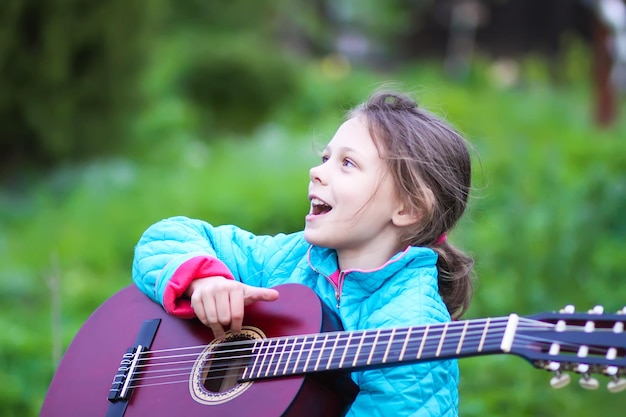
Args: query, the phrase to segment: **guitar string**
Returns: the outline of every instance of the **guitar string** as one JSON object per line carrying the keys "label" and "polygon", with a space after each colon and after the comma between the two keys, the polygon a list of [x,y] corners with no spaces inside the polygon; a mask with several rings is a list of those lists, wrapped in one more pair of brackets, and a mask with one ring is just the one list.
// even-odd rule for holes
{"label": "guitar string", "polygon": [[[376,337],[377,330],[372,329],[363,331],[339,331],[305,335],[293,335],[276,337],[268,339],[250,339],[227,341],[218,344],[215,346],[228,347],[234,347],[231,351],[222,349],[220,352],[225,353],[235,352],[244,348],[237,348],[237,346],[242,346],[248,348],[250,344],[259,341],[266,341],[279,342],[283,340],[289,340],[309,338],[316,336],[325,336],[338,338],[349,337],[349,334],[368,337]],[[173,352],[178,352],[186,350],[196,350],[203,351],[207,345],[196,345],[194,346],[188,346],[156,350],[150,350],[150,357],[142,358],[138,359],[141,361],[153,359],[173,359],[197,354],[195,352],[173,355],[165,355],[159,356],[159,354]],[[427,327],[423,325],[397,329],[394,338],[400,335],[408,335],[413,332],[422,331]],[[465,321],[458,321],[449,326],[446,335],[455,335],[463,332],[464,325]],[[504,321],[491,321],[488,327],[489,331],[493,331],[505,328],[509,318],[505,318]],[[553,325],[546,323],[521,318],[519,324],[526,323],[534,324],[528,330],[538,326],[542,326],[546,328],[552,328]],[[475,334],[482,334],[485,329],[477,329],[466,332],[468,335]],[[476,321],[472,320],[468,327],[474,327],[485,320]],[[443,330],[444,324],[437,324],[438,328],[433,330]],[[382,332],[390,332],[394,329],[381,329]],[[519,325],[517,329],[522,329]],[[433,331],[432,326],[430,331]]]}
{"label": "guitar string", "polygon": [[[184,382],[188,382],[189,373],[188,372],[184,372],[184,373],[173,374],[168,376],[168,377],[179,376],[183,376],[187,377],[183,380],[173,381],[163,381],[155,383],[148,383],[134,384],[134,386],[143,386],[160,385],[165,383],[169,384],[170,383]],[[208,377],[204,379],[207,381],[213,379],[218,379],[222,377]],[[285,376],[283,375],[276,375],[279,376]],[[147,379],[143,379],[144,382]]]}
{"label": "guitar string", "polygon": [[[306,349],[306,351],[329,350],[330,346],[324,349],[320,346],[322,340],[313,337],[305,342],[306,337],[297,338],[291,337],[285,338],[250,340],[246,340],[246,345],[239,349],[209,351],[214,355],[222,355],[212,358],[212,364],[221,361],[231,361],[239,359],[248,359],[259,354],[250,352],[256,344],[261,343],[260,349],[272,350],[264,353],[267,355],[276,351],[283,352],[285,347],[289,346],[291,350],[298,349]],[[148,356],[140,359],[143,361],[153,361],[153,363],[143,363],[136,366],[142,374],[163,372],[163,369],[146,369],[150,368],[160,368],[173,365],[179,365],[189,363],[195,363],[199,355],[195,352],[181,355],[159,356]],[[373,346],[376,335],[366,333],[354,338],[355,342],[360,340],[361,349],[367,350]],[[464,346],[483,337],[484,330],[468,331],[463,341]],[[330,341],[329,345],[341,341],[341,336],[345,342],[347,338],[343,332],[325,338]],[[440,340],[427,339],[423,347],[428,352],[431,348],[439,345]],[[409,330],[405,332],[399,332],[393,335],[397,347],[404,335],[409,336]],[[463,334],[456,331],[449,331],[442,338],[451,338]],[[181,360],[164,362],[163,359],[182,359],[190,356],[192,360]],[[392,341],[390,334],[390,339],[385,342],[381,342],[381,346]],[[498,326],[494,326],[491,330],[502,330]],[[280,344],[284,340],[293,341],[290,344],[286,343]],[[501,341],[501,334],[494,336]],[[241,352],[245,354],[236,355]],[[220,344],[215,346],[219,348]]]}
{"label": "guitar string", "polygon": [[[267,350],[262,355],[277,354],[285,354],[284,348],[288,346],[291,350],[298,349],[304,349],[317,355],[317,350],[330,350],[330,345],[324,349],[320,345],[323,341],[314,337],[307,341],[304,337],[297,341],[292,337],[282,340],[294,340],[291,344],[284,343],[280,345],[280,339],[269,339],[253,341],[249,339],[245,348],[236,350],[225,350],[211,351],[206,354],[221,355],[212,358],[212,362],[217,366],[219,361],[231,361],[239,359],[248,359],[253,357],[261,354],[250,352],[255,345],[260,342],[262,344],[257,348]],[[186,361],[182,360],[167,362],[158,362],[166,357],[152,356],[143,357],[141,362],[151,360],[157,361],[154,363],[144,363],[137,366],[143,375],[154,373],[164,372],[164,369],[154,369],[154,368],[191,363],[195,363],[199,356],[196,352],[187,354],[175,356],[178,359],[186,357],[190,357],[193,359]],[[355,337],[354,340],[361,340],[361,349],[367,351],[374,344],[368,342],[377,336],[366,333]],[[475,332],[468,332],[463,342],[464,346],[471,342],[476,342],[478,334],[482,336],[482,332],[478,330]],[[439,345],[440,340],[433,340],[429,339],[425,342],[424,347],[427,351],[432,350],[432,348]],[[460,335],[457,331],[452,331],[445,334],[444,338],[449,338]],[[335,340],[332,336],[325,339],[330,339],[330,344],[341,341],[340,336]],[[594,351],[592,346],[591,353],[603,354],[606,350],[598,349]],[[393,337],[401,340],[404,332],[399,332]],[[517,340],[523,340],[522,336],[518,334]],[[565,350],[569,347],[565,344],[561,344]],[[391,342],[391,334],[389,341],[380,343],[382,344]],[[239,352],[242,352],[246,355],[235,355]],[[500,340],[500,335],[496,335],[497,340]],[[446,352],[450,349],[447,348],[442,351]],[[396,340],[396,347],[400,341]],[[577,347],[577,345],[571,345],[570,347]],[[518,332],[524,329],[518,328]],[[492,330],[498,329],[495,326]],[[396,352],[393,349],[391,353]],[[406,335],[409,335],[408,330]]]}
{"label": "guitar string", "polygon": [[[240,357],[231,355],[240,352],[244,352],[250,350],[255,343],[262,343],[269,342],[277,345],[284,341],[292,341],[301,345],[307,339],[306,343],[312,343],[316,335],[319,343],[319,336],[327,336],[328,339],[335,339],[340,340],[348,338],[350,333],[354,336],[353,340],[367,340],[376,337],[375,330],[362,331],[352,332],[334,332],[306,335],[300,335],[284,336],[268,339],[251,339],[223,342],[215,345],[217,348],[222,347],[218,352],[222,354],[230,354],[227,359],[235,359]],[[196,345],[198,346],[182,347],[171,349],[153,350],[149,351],[150,355],[139,359],[139,362],[150,361],[159,361],[165,359],[176,359],[188,357],[198,358],[198,352],[193,352],[175,355],[158,355],[158,353],[186,350],[196,350],[203,351],[208,345]],[[405,328],[401,329],[394,334],[394,339],[400,339],[408,336],[418,330],[423,332],[424,328],[421,327],[417,328]],[[462,334],[463,330],[462,325],[461,328],[455,328],[448,331],[444,337],[450,337]],[[466,339],[475,335],[480,337],[484,333],[484,329],[472,330],[466,332]],[[139,364],[138,367],[148,367],[152,366],[156,367],[169,364],[167,361],[147,364]],[[489,326],[489,331],[501,330],[504,326],[497,323]],[[382,331],[391,332],[390,328]],[[365,341],[363,346],[370,346]],[[419,337],[419,333],[413,335]]]}
{"label": "guitar string", "polygon": [[[179,383],[188,383],[190,374],[189,371],[193,368],[184,368],[178,370],[185,370],[186,372],[177,373],[165,376],[155,377],[132,378],[131,381],[132,382],[131,386],[135,388],[168,384]],[[490,340],[485,342],[485,349],[487,350],[499,347],[501,338],[496,336],[494,337],[489,336]],[[148,382],[144,382],[150,379],[162,379],[175,377],[184,375],[185,379],[170,381]],[[537,337],[529,337],[525,336],[520,338],[525,341],[540,341],[546,343],[550,343],[551,339],[545,339]],[[214,379],[221,379],[223,376],[207,376],[203,381],[208,381]],[[243,370],[248,366],[240,366],[238,367],[223,368],[230,370]],[[291,374],[286,375],[276,375],[277,377],[284,376],[291,376]],[[216,372],[212,368],[207,372]],[[283,362],[278,362],[279,366],[283,365]],[[450,353],[452,350],[446,350],[446,353]],[[408,360],[408,362],[417,362],[414,360]]]}
{"label": "guitar string", "polygon": [[[131,386],[135,388],[177,383],[188,383],[189,381],[190,372],[192,367],[178,370],[185,370],[188,372],[182,372],[164,376],[149,377],[131,378]],[[499,346],[500,338],[494,338],[494,341],[485,342],[485,347],[489,349]],[[146,382],[147,380],[154,379],[165,379],[179,376],[183,376],[186,378],[172,381]],[[224,368],[230,371],[240,371],[246,368],[248,366],[241,366]],[[221,379],[223,376],[208,376],[202,379],[205,381],[216,379]],[[212,368],[208,373],[215,372]],[[286,376],[293,376],[290,374]]]}
{"label": "guitar string", "polygon": [[[152,371],[141,371],[140,374],[145,375],[139,378],[135,378],[135,380],[148,379],[152,379],[156,378],[163,377],[162,375],[156,376],[144,376]],[[169,369],[153,371],[151,372],[170,372],[174,371],[183,370],[187,371],[192,368],[167,368]],[[438,345],[439,343],[438,341],[434,341],[429,343],[424,343],[427,350]],[[228,360],[232,362],[234,359],[231,355],[231,357],[218,358],[214,358],[212,362],[217,362],[218,359]],[[279,354],[278,362],[276,367],[288,364],[286,362],[282,363],[279,352],[275,354]],[[322,350],[322,347],[313,346],[311,350],[312,352],[316,352],[318,350]],[[444,356],[447,354],[452,352],[452,350],[445,348],[442,352]],[[191,363],[195,363],[195,360],[191,361],[179,361],[175,364]],[[494,339],[499,343],[501,339],[499,335],[495,337],[490,337],[490,339]],[[364,343],[363,346],[366,349],[372,346],[372,344]],[[219,365],[214,367],[210,370],[216,372],[220,369],[215,370],[214,368],[220,368]],[[171,374],[164,377],[170,377],[182,374]],[[526,339],[531,340],[531,338],[526,338],[518,336],[518,339]],[[491,346],[491,340],[489,340],[486,345]],[[325,357],[327,363],[332,358],[326,358]],[[278,346],[272,346],[276,349],[282,347]],[[240,366],[240,369],[243,369],[247,366]],[[273,365],[272,360],[270,360],[270,366]],[[222,370],[225,369],[229,369],[222,366]],[[537,340],[542,340],[539,338],[533,338]],[[250,356],[245,356],[244,358],[252,357]],[[185,373],[181,375],[187,375],[186,371]],[[267,351],[266,355],[270,353]],[[551,340],[547,340],[548,342]]]}
{"label": "guitar string", "polygon": [[[163,362],[154,364],[140,365],[136,368],[144,368],[136,373],[143,376],[143,378],[150,378],[146,375],[153,373],[161,373],[163,372],[190,369],[192,367],[184,368],[145,369],[152,366],[158,366],[163,367],[171,365],[177,365],[192,364],[196,362],[198,355],[192,354],[186,356],[193,355],[193,359],[188,361]],[[243,359],[246,360],[259,355],[248,351],[252,349],[244,349],[248,352],[244,355],[221,357],[213,357],[211,361],[214,370],[221,367],[219,362],[227,361],[231,362]],[[319,343],[308,343],[310,346],[303,344],[298,345],[299,348],[316,355],[319,352],[330,350],[326,348],[322,349]],[[427,340],[424,345],[424,351],[431,350],[439,344],[439,341],[429,341]],[[366,351],[374,345],[371,340],[361,342],[361,350]],[[499,342],[502,338],[498,335],[486,337],[485,345],[489,344],[492,339]],[[478,337],[473,340],[471,336],[466,338],[467,343],[478,340]],[[243,369],[248,365],[244,365],[239,368]],[[368,336],[364,339],[372,339],[372,337]],[[219,351],[220,355],[225,351]],[[399,350],[396,346],[396,351]]]}

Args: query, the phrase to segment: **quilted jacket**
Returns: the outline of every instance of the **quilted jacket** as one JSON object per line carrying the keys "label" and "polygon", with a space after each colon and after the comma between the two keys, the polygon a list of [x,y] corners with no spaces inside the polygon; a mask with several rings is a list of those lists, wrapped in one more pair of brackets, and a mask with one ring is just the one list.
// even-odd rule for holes
{"label": "quilted jacket", "polygon": [[[308,245],[301,233],[257,236],[234,226],[213,226],[203,221],[178,216],[157,222],[145,232],[136,246],[133,267],[133,280],[142,291],[172,314],[182,317],[194,317],[189,300],[183,293],[194,278],[215,275],[227,276],[253,286],[270,287],[285,283],[301,283],[313,288],[323,301],[340,316],[345,330],[356,330],[395,327],[404,327],[449,321],[450,317],[437,289],[436,252],[424,247],[410,247],[391,258],[386,264],[375,270],[353,270],[341,271],[337,285],[329,278],[339,270],[335,250]],[[361,390],[345,415],[352,417],[379,416],[458,416],[458,365],[456,360],[445,360],[355,372],[351,376]]]}

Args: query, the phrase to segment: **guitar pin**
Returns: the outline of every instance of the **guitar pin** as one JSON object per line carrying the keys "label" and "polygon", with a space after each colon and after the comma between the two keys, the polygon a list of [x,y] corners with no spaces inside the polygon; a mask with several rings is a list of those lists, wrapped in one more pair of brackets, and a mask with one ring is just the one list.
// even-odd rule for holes
{"label": "guitar pin", "polygon": [[[554,389],[558,389],[562,388],[566,386],[571,382],[571,378],[569,374],[565,374],[560,371],[560,362],[553,361],[548,364],[548,369],[554,372],[554,376],[550,379],[550,384]],[[559,354],[560,350],[560,345],[557,343],[552,343],[549,350],[549,355],[555,356]],[[565,320],[559,320],[556,325],[555,329],[557,332],[561,332],[565,331],[567,326]],[[567,306],[560,312],[573,312],[573,306]]]}
{"label": "guitar pin", "polygon": [[[595,378],[591,377],[589,371],[590,368],[588,364],[582,363],[577,366],[577,372],[581,373],[583,377],[578,381],[581,387],[588,390],[595,390],[599,388],[599,381]],[[589,348],[585,345],[580,345],[577,356],[580,358],[585,358],[588,356]],[[593,333],[595,330],[595,323],[592,321],[586,321],[584,328],[584,333]],[[587,312],[591,314],[602,314],[605,309],[601,306],[597,305],[592,309]]]}
{"label": "guitar pin", "polygon": [[[611,377],[611,381],[608,382],[607,387],[608,391],[612,393],[617,393],[622,391],[626,389],[626,379],[618,377],[619,368],[615,366],[607,366],[605,373]],[[615,360],[617,356],[617,348],[611,348],[607,350],[606,358],[611,361]],[[613,327],[613,333],[618,334],[623,333],[624,329],[624,322],[616,322]],[[626,307],[616,313],[620,314],[626,314]]]}

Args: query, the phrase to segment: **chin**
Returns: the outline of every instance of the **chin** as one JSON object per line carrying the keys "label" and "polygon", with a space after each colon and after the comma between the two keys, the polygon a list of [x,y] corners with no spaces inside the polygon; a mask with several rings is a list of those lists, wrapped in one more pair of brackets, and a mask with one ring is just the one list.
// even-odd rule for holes
{"label": "chin", "polygon": [[303,236],[305,241],[310,244],[315,246],[324,247],[328,247],[323,238],[322,238],[314,232],[305,228]]}

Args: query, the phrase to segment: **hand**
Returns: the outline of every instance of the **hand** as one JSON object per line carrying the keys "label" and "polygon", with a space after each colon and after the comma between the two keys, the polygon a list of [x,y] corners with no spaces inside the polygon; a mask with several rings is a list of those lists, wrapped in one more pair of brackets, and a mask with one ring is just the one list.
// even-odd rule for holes
{"label": "hand", "polygon": [[211,329],[216,339],[221,340],[225,337],[225,327],[230,327],[231,332],[237,334],[241,331],[244,313],[244,307],[257,301],[275,301],[278,297],[278,292],[273,289],[255,287],[222,277],[217,276],[197,279],[190,284],[187,292],[191,297],[191,305],[196,315],[200,321]]}

